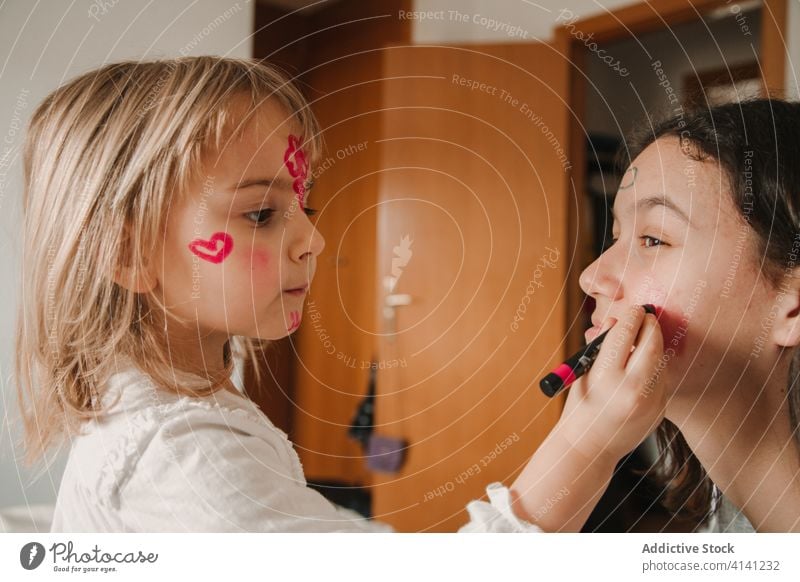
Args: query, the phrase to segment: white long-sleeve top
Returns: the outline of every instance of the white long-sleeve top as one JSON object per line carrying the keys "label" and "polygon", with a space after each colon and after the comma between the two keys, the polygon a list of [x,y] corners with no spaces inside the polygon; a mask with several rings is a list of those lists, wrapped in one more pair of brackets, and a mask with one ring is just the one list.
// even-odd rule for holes
{"label": "white long-sleeve top", "polygon": [[[336,506],[307,485],[299,459],[286,434],[274,426],[250,398],[224,390],[204,398],[182,396],[158,389],[151,379],[126,360],[109,381],[102,401],[108,408],[108,416],[87,421],[81,434],[73,438],[54,513],[51,532],[392,532],[391,525],[365,519],[353,511]],[[489,501],[472,501],[466,506],[471,520],[459,532],[538,532],[542,529],[517,517],[511,510],[509,490],[498,482],[486,486]]]}

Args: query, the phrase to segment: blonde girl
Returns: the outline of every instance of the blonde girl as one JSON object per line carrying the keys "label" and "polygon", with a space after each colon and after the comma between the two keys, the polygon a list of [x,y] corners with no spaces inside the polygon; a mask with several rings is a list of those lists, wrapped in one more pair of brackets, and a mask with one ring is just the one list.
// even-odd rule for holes
{"label": "blonde girl", "polygon": [[[319,130],[303,98],[287,80],[264,64],[227,58],[197,57],[149,62],[118,62],[84,74],[53,92],[34,112],[25,148],[24,251],[16,368],[30,462],[40,458],[53,444],[71,444],[55,510],[52,531],[385,531],[391,528],[338,508],[308,487],[292,444],[231,380],[234,357],[253,358],[261,342],[278,339],[296,330],[324,241],[309,219],[307,177],[319,154]],[[471,501],[465,531],[578,531],[605,486],[619,457],[638,443],[663,417],[660,398],[635,399],[654,369],[662,344],[655,319],[633,308],[611,332],[619,346],[638,346],[632,357],[602,355],[611,391],[575,405],[509,488],[497,482],[487,486],[488,501]],[[540,511],[565,485],[571,494],[544,514]],[[604,402],[616,399],[613,415],[604,414]]]}

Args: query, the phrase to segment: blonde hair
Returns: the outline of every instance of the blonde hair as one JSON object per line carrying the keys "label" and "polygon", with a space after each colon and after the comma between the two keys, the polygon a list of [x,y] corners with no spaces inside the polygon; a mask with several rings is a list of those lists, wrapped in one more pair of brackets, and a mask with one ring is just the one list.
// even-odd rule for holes
{"label": "blonde hair", "polygon": [[[101,413],[102,388],[115,369],[115,358],[126,355],[161,388],[194,396],[207,396],[223,388],[234,370],[230,342],[225,345],[225,375],[215,379],[177,371],[164,349],[168,319],[177,319],[153,293],[136,293],[114,283],[113,276],[119,266],[128,266],[135,273],[146,270],[145,260],[163,236],[169,206],[201,169],[201,158],[209,147],[219,145],[243,119],[233,113],[235,99],[250,96],[246,118],[264,101],[275,99],[300,126],[310,160],[317,160],[319,148],[317,124],[300,92],[278,71],[262,63],[241,59],[206,56],[110,64],[80,76],[50,94],[32,115],[24,151],[24,241],[15,366],[25,439],[25,462],[30,464],[45,454],[50,446],[78,432],[84,421]],[[234,354],[255,361],[257,351],[267,344],[257,339],[236,337]]]}

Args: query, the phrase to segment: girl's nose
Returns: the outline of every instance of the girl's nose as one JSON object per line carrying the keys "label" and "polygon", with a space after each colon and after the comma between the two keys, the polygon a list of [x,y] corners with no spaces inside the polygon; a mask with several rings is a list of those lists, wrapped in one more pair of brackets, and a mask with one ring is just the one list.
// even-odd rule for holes
{"label": "girl's nose", "polygon": [[324,249],[325,245],[325,239],[316,227],[312,224],[312,230],[311,241],[309,245],[309,250],[315,257],[321,254]]}
{"label": "girl's nose", "polygon": [[601,255],[582,272],[579,278],[579,284],[581,288],[586,294],[595,298],[602,297],[612,300],[620,299],[622,295],[622,289],[620,277],[624,265],[616,265],[615,258],[611,248]]}
{"label": "girl's nose", "polygon": [[325,241],[322,235],[305,215],[301,213],[301,217],[303,231],[302,235],[297,237],[291,249],[292,260],[300,262],[312,257],[317,257],[323,250],[325,246]]}

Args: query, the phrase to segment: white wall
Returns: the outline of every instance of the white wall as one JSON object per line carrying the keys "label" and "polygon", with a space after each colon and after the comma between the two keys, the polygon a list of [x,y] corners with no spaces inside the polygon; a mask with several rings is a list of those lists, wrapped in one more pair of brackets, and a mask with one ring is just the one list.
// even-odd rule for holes
{"label": "white wall", "polygon": [[73,2],[7,0],[0,4],[0,270],[3,280],[0,290],[0,397],[0,507],[14,504],[54,502],[65,458],[57,459],[50,472],[31,484],[32,473],[23,469],[16,459],[20,455],[16,392],[12,375],[12,350],[17,301],[21,177],[19,148],[30,113],[46,95],[67,79],[104,63],[119,60],[179,56],[183,54],[213,54],[248,57],[252,54],[251,36],[254,29],[254,3],[249,0],[176,0],[165,1],[139,0],[77,0]]}
{"label": "white wall", "polygon": [[414,22],[412,37],[414,42],[420,44],[441,44],[545,41],[550,39],[561,10],[566,9],[579,16],[594,15],[634,3],[629,0],[419,0],[413,0],[413,11],[420,16]]}

